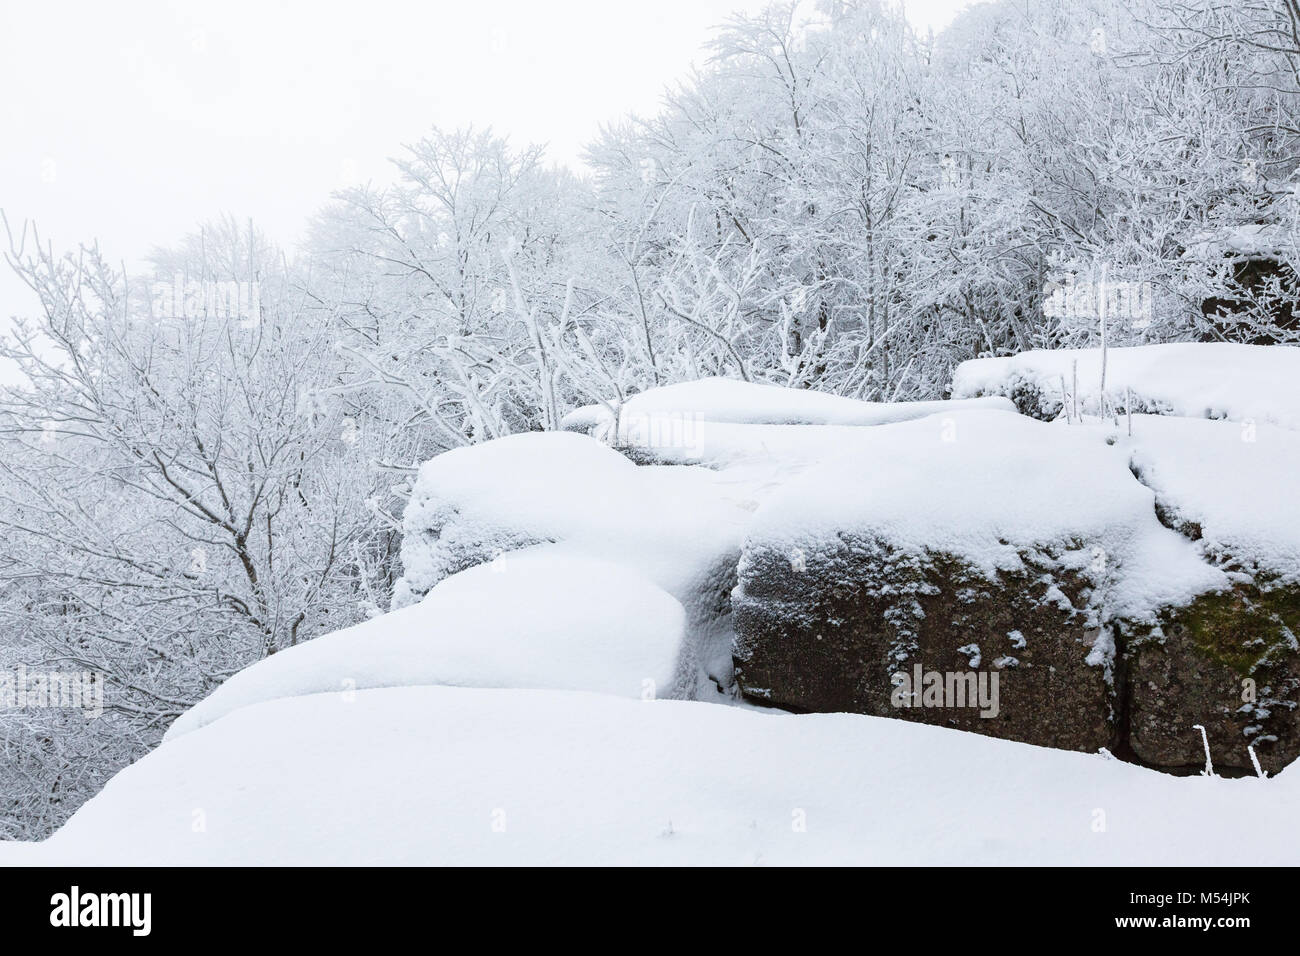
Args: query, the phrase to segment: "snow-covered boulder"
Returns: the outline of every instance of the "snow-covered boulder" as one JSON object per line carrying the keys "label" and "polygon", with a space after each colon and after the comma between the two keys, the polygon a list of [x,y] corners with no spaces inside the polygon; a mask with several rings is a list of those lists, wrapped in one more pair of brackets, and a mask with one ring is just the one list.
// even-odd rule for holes
{"label": "snow-covered boulder", "polygon": [[[867,429],[841,456],[818,463],[782,486],[758,510],[745,545],[734,599],[737,683],[748,697],[802,710],[848,710],[936,723],[1072,750],[1105,746],[1120,756],[1177,773],[1204,767],[1202,725],[1220,771],[1279,771],[1300,754],[1300,502],[1283,493],[1300,471],[1300,435],[1279,426],[1137,415],[1131,423],[1075,425],[990,413],[971,413]],[[976,681],[961,707],[938,695],[934,707],[924,700],[930,673]],[[997,706],[976,706],[975,691],[989,693],[997,676]]]}
{"label": "snow-covered boulder", "polygon": [[325,693],[347,704],[359,689],[411,685],[438,685],[589,690],[631,697],[684,696],[686,676],[678,673],[684,638],[684,612],[679,602],[640,574],[618,565],[544,545],[509,554],[509,558],[463,571],[441,582],[419,603],[277,653],[236,674],[172,725],[167,740],[189,733],[238,708],[276,698]]}
{"label": "snow-covered boulder", "polygon": [[701,692],[731,689],[729,598],[748,512],[732,501],[708,470],[639,466],[589,436],[563,432],[520,434],[442,454],[422,465],[403,519],[404,535],[401,551],[404,574],[395,588],[394,609],[410,606],[451,574],[540,543],[553,542],[572,552],[621,565],[642,574],[682,602],[687,612],[685,655],[697,659]]}
{"label": "snow-covered boulder", "polygon": [[[1222,343],[1174,343],[1107,349],[1105,387],[1109,405],[1154,414],[1275,424],[1290,429],[1300,429],[1300,348]],[[1100,349],[1032,350],[1009,357],[979,359],[961,363],[955,373],[951,397],[965,400],[979,396],[1004,396],[1010,398],[1023,414],[1051,420],[1061,414],[1068,399],[1081,413],[1096,414],[1100,408],[1102,353]]]}
{"label": "snow-covered boulder", "polygon": [[[403,687],[359,691],[348,705],[332,694],[287,698],[245,707],[196,732],[171,740],[115,777],[50,840],[13,851],[0,846],[0,860],[53,865],[635,864],[760,865],[1222,864],[1246,858],[1259,865],[1290,865],[1300,858],[1300,830],[1294,823],[1299,767],[1269,781],[1169,777],[1100,756],[1053,751],[906,723],[845,714],[781,715],[681,701],[645,702],[577,692]],[[1094,833],[1096,807],[1106,808],[1107,833]]]}
{"label": "snow-covered boulder", "polygon": [[[1228,582],[1223,572],[1205,564],[1192,544],[1158,523],[1151,493],[1129,471],[1127,455],[1094,432],[996,412],[967,412],[870,429],[870,438],[792,481],[760,508],[747,537],[735,595],[737,681],[746,696],[801,710],[850,711],[935,723],[1055,747],[1091,751],[1114,743],[1121,718],[1115,700],[1116,660],[1109,618],[1121,612],[1132,620],[1153,620],[1158,608],[1181,605]],[[934,697],[931,672],[952,683],[947,697]],[[951,693],[970,689],[959,703]]]}
{"label": "snow-covered boulder", "polygon": [[1289,491],[1300,474],[1300,434],[1268,425],[1143,416],[1133,419],[1133,436],[1121,435],[1117,444],[1129,452],[1134,474],[1155,492],[1159,518],[1190,541],[1207,563],[1225,572],[1225,585],[1182,605],[1162,608],[1155,623],[1118,621],[1118,639],[1124,649],[1129,703],[1130,747],[1141,762],[1162,767],[1200,766],[1204,752],[1198,735],[1187,732],[1195,724],[1204,726],[1217,765],[1250,771],[1249,744],[1266,770],[1276,771],[1300,754],[1300,525],[1300,501]]}

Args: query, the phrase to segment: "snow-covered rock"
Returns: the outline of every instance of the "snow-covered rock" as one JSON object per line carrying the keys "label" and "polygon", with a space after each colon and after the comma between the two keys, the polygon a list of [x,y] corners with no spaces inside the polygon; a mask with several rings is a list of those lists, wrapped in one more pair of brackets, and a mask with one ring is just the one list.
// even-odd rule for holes
{"label": "snow-covered rock", "polygon": [[1131,437],[1121,434],[1117,445],[1129,453],[1135,474],[1155,492],[1160,519],[1191,541],[1205,562],[1225,572],[1225,585],[1186,604],[1163,608],[1155,626],[1118,622],[1129,690],[1130,744],[1136,757],[1151,766],[1195,766],[1200,760],[1199,741],[1187,739],[1186,726],[1201,724],[1221,762],[1245,769],[1251,767],[1247,745],[1253,745],[1265,768],[1276,770],[1300,754],[1300,534],[1300,501],[1287,492],[1300,472],[1300,434],[1268,425],[1145,416],[1133,417]]}
{"label": "snow-covered rock", "polygon": [[[1052,746],[1093,751],[1112,742],[1117,714],[1113,708],[1114,656],[1106,626],[1117,607],[1133,618],[1151,618],[1162,605],[1181,604],[1227,581],[1222,573],[1202,563],[1195,548],[1156,520],[1152,492],[1133,479],[1125,452],[1107,445],[1100,434],[1002,413],[977,411],[878,427],[841,457],[810,469],[775,494],[756,514],[747,538],[735,594],[737,681],[749,697],[803,710],[845,710],[937,723]],[[921,672],[980,672],[979,680],[998,682],[1000,705],[929,708],[897,688]],[[1140,592],[1124,587],[1131,566],[1144,568]]]}
{"label": "snow-covered rock", "polygon": [[1294,822],[1299,776],[1295,767],[1273,780],[1170,777],[1095,755],[1053,751],[931,727],[853,715],[773,715],[690,702],[645,702],[572,692],[410,687],[359,691],[349,703],[334,693],[288,698],[245,707],[208,726],[167,743],[117,776],[46,843],[0,851],[0,859],[68,865],[169,864],[640,864],[767,865],[800,864],[988,865],[1221,864],[1287,865],[1300,858],[1300,830]]}
{"label": "snow-covered rock", "polygon": [[[1300,504],[1269,491],[1287,487],[1300,466],[1300,436],[1282,427],[1138,415],[1129,423],[1066,424],[984,411],[869,428],[841,454],[806,469],[769,496],[750,525],[734,596],[737,684],[748,697],[802,710],[847,710],[942,724],[1044,745],[1090,750],[1102,746],[1150,766],[1182,771],[1202,766],[1201,740],[1187,728],[1203,724],[1221,769],[1251,773],[1256,758],[1273,773],[1300,755],[1300,585]],[[994,715],[966,700],[961,707],[904,706],[929,672],[997,677],[1001,703]]]}
{"label": "snow-covered rock", "polygon": [[[1109,405],[1138,411],[1166,415],[1274,424],[1290,429],[1300,429],[1300,348],[1222,343],[1174,343],[1107,349],[1105,384]],[[1097,414],[1100,403],[1102,350],[1098,349],[1029,351],[1010,357],[979,359],[962,363],[955,371],[952,396],[956,399],[990,396],[1007,396],[1027,415],[1050,419],[1058,416],[1077,387],[1077,403],[1081,413]]]}
{"label": "snow-covered rock", "polygon": [[1134,415],[1131,438],[1119,429],[1119,447],[1131,449],[1131,461],[1142,482],[1153,489],[1163,521],[1197,541],[1207,559],[1239,572],[1262,573],[1286,583],[1300,583],[1300,497],[1289,492],[1300,477],[1300,433],[1269,425]]}
{"label": "snow-covered rock", "polygon": [[198,729],[240,707],[277,698],[326,692],[345,701],[361,689],[410,685],[438,685],[589,690],[631,697],[681,695],[695,687],[682,687],[678,659],[683,650],[684,613],[678,601],[633,570],[543,544],[453,575],[434,587],[420,603],[277,653],[238,673],[174,723],[166,735],[169,740]]}
{"label": "snow-covered rock", "polygon": [[449,575],[543,541],[562,544],[571,552],[620,564],[644,575],[682,602],[687,612],[687,652],[698,658],[701,693],[731,686],[729,598],[748,512],[732,499],[708,470],[638,466],[591,437],[564,432],[521,434],[445,453],[422,465],[403,519],[405,531],[401,551],[404,573],[395,590],[394,609],[411,605]]}
{"label": "snow-covered rock", "polygon": [[[1012,414],[997,400],[876,426],[699,420],[688,467],[640,466],[585,434],[523,435],[450,453],[423,466],[407,516],[405,609],[277,655],[239,674],[177,723],[160,749],[121,773],[45,845],[0,848],[0,863],[948,863],[1148,863],[1294,862],[1300,845],[1293,819],[1299,754],[1300,506],[1285,493],[1300,464],[1300,435],[1269,425],[1133,415],[1132,424],[1044,422]],[[736,677],[750,699],[799,709],[861,712],[791,715],[661,698],[701,695],[701,674],[729,681],[734,618]],[[1172,778],[1083,750],[1181,772],[1203,765],[1196,723],[1204,726],[1218,771],[1250,772],[1249,742],[1273,779]],[[1104,839],[1093,827],[1098,806],[1108,814]]]}

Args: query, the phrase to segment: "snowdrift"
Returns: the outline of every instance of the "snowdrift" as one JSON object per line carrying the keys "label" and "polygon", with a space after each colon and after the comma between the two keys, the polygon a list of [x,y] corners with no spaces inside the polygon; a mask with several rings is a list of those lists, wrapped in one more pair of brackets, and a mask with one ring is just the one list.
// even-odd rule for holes
{"label": "snowdrift", "polygon": [[684,604],[686,616],[680,695],[710,697],[731,691],[729,600],[748,511],[715,475],[703,469],[640,467],[593,438],[569,432],[522,434],[446,453],[424,463],[404,515],[405,532],[401,552],[404,574],[395,587],[394,608],[409,607],[450,575],[525,547],[551,541],[571,553],[621,565],[649,579]]}
{"label": "snowdrift", "polygon": [[644,864],[767,865],[800,864],[996,865],[1005,864],[1290,864],[1300,857],[1300,830],[1295,825],[1296,771],[1270,781],[1169,777],[1098,756],[1047,750],[930,727],[855,715],[771,715],[692,702],[643,702],[572,692],[410,687],[360,691],[351,703],[321,694],[251,705],[165,745],[119,774],[40,849],[40,861],[53,864]]}
{"label": "snowdrift", "polygon": [[237,674],[171,725],[165,739],[169,741],[214,721],[237,708],[276,698],[322,693],[346,702],[359,689],[413,685],[437,685],[589,690],[630,697],[668,695],[675,692],[684,630],[684,612],[678,601],[632,570],[546,545],[515,552],[488,564],[466,570],[438,584],[420,603],[286,650],[257,663]]}
{"label": "snowdrift", "polygon": [[1120,429],[1119,447],[1131,450],[1131,463],[1143,483],[1154,490],[1161,519],[1195,540],[1206,559],[1243,570],[1264,571],[1286,583],[1300,582],[1300,498],[1294,492],[1300,479],[1300,433],[1274,426],[1150,416],[1134,417],[1131,438]]}

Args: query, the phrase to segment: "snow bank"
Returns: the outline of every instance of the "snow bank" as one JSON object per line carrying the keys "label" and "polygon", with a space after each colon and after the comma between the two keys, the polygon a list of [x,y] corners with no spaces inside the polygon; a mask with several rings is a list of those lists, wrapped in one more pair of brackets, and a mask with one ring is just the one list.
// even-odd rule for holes
{"label": "snow bank", "polygon": [[[1124,404],[1126,389],[1131,390],[1135,410],[1178,416],[1272,423],[1289,429],[1300,429],[1300,348],[1220,343],[1179,343],[1108,349],[1105,389],[1112,403]],[[1028,351],[1012,357],[971,360],[956,369],[952,393],[954,398],[997,395],[1014,397],[1023,412],[1053,418],[1063,405],[1063,382],[1066,394],[1073,389],[1073,365],[1078,362],[1078,398],[1081,411],[1095,414],[1099,405],[1101,350]]]}
{"label": "snow bank", "polygon": [[1133,437],[1120,437],[1120,446],[1130,451],[1132,463],[1144,483],[1154,490],[1166,521],[1197,538],[1207,558],[1252,572],[1262,571],[1284,583],[1300,583],[1300,500],[1293,492],[1300,473],[1300,434],[1274,426],[1149,416],[1133,416]]}
{"label": "snow bank", "polygon": [[[1288,865],[1300,858],[1300,830],[1293,823],[1300,775],[1294,767],[1273,780],[1170,777],[1097,756],[1049,750],[922,725],[847,714],[776,715],[688,702],[642,702],[581,693],[420,687],[360,691],[350,703],[335,694],[280,699],[244,708],[209,726],[168,743],[119,774],[47,842],[24,850],[22,860],[67,865],[563,864],[766,865],[801,864],[978,865],[1222,864]],[[1098,807],[1105,809],[1105,831],[1094,829]]]}
{"label": "snow bank", "polygon": [[420,603],[277,653],[236,674],[172,725],[165,738],[171,740],[212,722],[235,709],[269,699],[317,693],[346,698],[358,689],[410,685],[442,685],[590,690],[632,697],[680,692],[674,685],[683,638],[684,614],[678,601],[636,573],[610,563],[542,546],[511,554],[503,560],[464,571],[440,583]]}

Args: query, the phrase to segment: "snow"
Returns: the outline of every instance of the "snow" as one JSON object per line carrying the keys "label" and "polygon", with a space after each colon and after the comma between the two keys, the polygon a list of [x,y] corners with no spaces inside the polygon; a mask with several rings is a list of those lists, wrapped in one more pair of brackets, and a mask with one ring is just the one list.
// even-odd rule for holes
{"label": "snow", "polygon": [[[1107,349],[1106,390],[1111,402],[1123,406],[1126,390],[1131,390],[1135,409],[1168,415],[1269,423],[1295,430],[1300,428],[1300,348],[1222,343],[1175,343]],[[1073,365],[1078,362],[1079,403],[1082,411],[1096,413],[1100,390],[1101,355],[1100,349],[1035,350],[1008,357],[971,360],[961,364],[954,373],[953,398],[1011,394],[1021,382],[1040,390],[1052,412],[1062,401],[1062,383],[1067,393],[1072,387]]]}
{"label": "snow", "polygon": [[720,491],[707,471],[639,466],[588,436],[564,432],[520,434],[445,453],[422,465],[403,519],[405,532],[401,554],[404,570],[393,604],[398,607],[411,603],[444,577],[487,556],[544,541],[567,542],[586,554],[625,564],[643,573],[680,599],[689,600],[702,580],[712,574],[717,564],[738,549],[747,513]]}
{"label": "snow", "polygon": [[686,634],[681,657],[682,677],[694,667],[697,696],[728,695],[732,687],[731,638],[726,597],[732,586],[748,513],[742,492],[718,482],[715,473],[699,468],[639,466],[589,436],[563,432],[521,434],[445,453],[422,465],[405,514],[401,554],[405,574],[395,587],[394,608],[408,607],[436,584],[462,569],[543,542],[554,542],[561,552],[617,564],[647,578],[682,603],[686,612]]}
{"label": "snow", "polygon": [[[633,396],[622,405],[621,416],[624,421],[678,415],[702,421],[745,424],[832,425],[870,426],[921,417],[954,409],[952,403],[942,401],[879,403],[867,402],[815,391],[713,377],[650,389]],[[592,416],[600,406],[578,409],[578,414]],[[998,402],[975,402],[972,407],[995,407]]]}
{"label": "snow", "polygon": [[1300,857],[1300,831],[1293,822],[1300,775],[1294,766],[1272,780],[1171,777],[1099,756],[1049,750],[920,724],[847,714],[785,715],[674,701],[643,702],[577,692],[408,687],[280,699],[236,710],[213,724],[166,743],[116,777],[45,844],[9,849],[4,859],[67,865],[568,864],[757,865],[830,864],[1060,865],[1290,864]]}
{"label": "snow", "polygon": [[[720,472],[714,483],[723,495],[747,511],[752,511],[773,491],[816,464],[840,456],[847,448],[872,441],[871,427],[970,410],[998,411],[1016,415],[1015,405],[1005,397],[993,396],[961,401],[870,403],[812,391],[719,378],[710,378],[647,390],[629,399],[620,411],[618,443],[621,447],[652,451],[651,460],[672,465],[702,465]],[[613,439],[612,417],[603,405],[579,407],[564,419],[564,428],[587,431],[606,444]]]}
{"label": "snow", "polygon": [[[1093,573],[1099,585],[1106,579],[1112,587],[1096,596],[1109,613],[1146,617],[1166,603],[1182,603],[1202,592],[1227,586],[1224,574],[1203,564],[1195,547],[1157,521],[1152,492],[1132,477],[1125,452],[1106,444],[1102,429],[1043,422],[995,411],[969,411],[875,428],[841,455],[805,471],[772,494],[755,515],[749,531],[749,545],[790,553],[839,548],[842,532],[867,532],[906,554],[942,552],[959,557],[988,576],[1023,567],[1017,552],[1026,547],[1043,550],[1085,571],[1099,553],[1106,564]],[[1130,587],[1136,566],[1145,570]]]}
{"label": "snow", "polygon": [[1133,465],[1176,524],[1190,523],[1200,528],[1200,545],[1207,557],[1228,559],[1246,568],[1264,570],[1288,583],[1300,582],[1300,501],[1293,492],[1300,469],[1300,434],[1270,425],[1144,416],[1133,416],[1133,438],[1120,437],[1120,447],[1130,450]]}
{"label": "snow", "polygon": [[[1099,619],[1151,618],[1158,609],[1229,585],[1218,554],[1300,574],[1300,506],[1285,492],[1300,463],[1300,435],[1273,425],[1134,415],[1132,439],[1109,423],[1040,422],[1008,411],[1006,399],[940,403],[941,413],[845,425],[834,418],[864,413],[804,392],[784,406],[754,386],[712,380],[645,403],[646,421],[669,420],[697,401],[719,420],[696,419],[678,460],[706,467],[637,466],[593,437],[571,432],[520,435],[443,454],[422,466],[406,516],[404,608],[278,654],[241,672],[175,723],[159,749],[120,773],[45,844],[2,847],[0,861],[72,865],[263,864],[880,864],[1017,865],[1293,863],[1300,851],[1294,815],[1300,772],[1294,765],[1272,780],[1171,777],[1106,758],[1052,750],[919,724],[850,714],[797,715],[665,697],[731,701],[699,692],[702,673],[726,690],[732,635],[727,611],[719,608],[745,544],[812,554],[850,532],[870,533],[909,553],[948,551],[990,575],[1020,566],[1019,549],[1034,549],[1095,582],[1089,608]],[[1195,542],[1160,524],[1155,502],[1204,530]],[[1103,629],[1088,661],[1104,667],[1115,649]],[[781,424],[796,415],[822,415],[821,424]],[[740,392],[757,397],[747,421]],[[964,647],[977,667],[981,649]]]}
{"label": "snow", "polygon": [[275,698],[317,693],[348,694],[360,689],[409,685],[440,685],[588,690],[632,697],[672,693],[685,629],[681,603],[641,576],[621,566],[544,545],[510,554],[505,560],[469,569],[440,582],[420,603],[283,651],[239,672],[173,724],[165,738],[171,740],[204,726],[238,708]]}
{"label": "snow", "polygon": [[[814,391],[721,378],[707,378],[647,390],[628,399],[619,410],[617,445],[667,452],[670,460],[691,461],[706,457],[719,439],[734,432],[718,425],[771,426],[773,434],[791,435],[807,430],[791,426],[827,426],[844,428],[879,425],[971,408],[1015,410],[1011,402],[995,396],[962,402],[949,401],[872,403]],[[613,417],[603,405],[579,407],[564,418],[561,427],[571,431],[584,431],[605,442],[613,440]],[[746,441],[755,442],[763,432],[755,430]]]}

